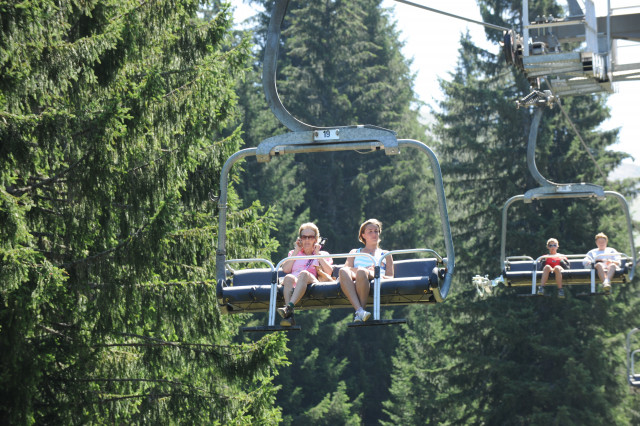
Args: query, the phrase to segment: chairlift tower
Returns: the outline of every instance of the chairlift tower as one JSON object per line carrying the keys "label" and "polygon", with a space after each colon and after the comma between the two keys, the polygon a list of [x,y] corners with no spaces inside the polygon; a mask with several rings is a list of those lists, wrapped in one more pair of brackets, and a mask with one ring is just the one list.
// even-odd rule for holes
{"label": "chairlift tower", "polygon": [[[529,0],[522,0],[522,13],[524,25],[522,37],[511,30],[505,33],[503,47],[507,62],[522,70],[533,85],[539,89],[539,78],[544,77],[556,96],[588,94],[602,92],[614,93],[613,83],[640,80],[640,62],[624,63],[619,62],[618,40],[626,40],[632,43],[624,48],[633,47],[640,53],[640,5],[612,8],[611,0],[607,0],[607,15],[597,17],[594,0],[584,0],[584,10],[577,0],[568,0],[569,15],[565,18],[556,18],[552,16],[538,16],[531,20],[529,16]],[[564,44],[580,42],[580,50],[564,51]]]}

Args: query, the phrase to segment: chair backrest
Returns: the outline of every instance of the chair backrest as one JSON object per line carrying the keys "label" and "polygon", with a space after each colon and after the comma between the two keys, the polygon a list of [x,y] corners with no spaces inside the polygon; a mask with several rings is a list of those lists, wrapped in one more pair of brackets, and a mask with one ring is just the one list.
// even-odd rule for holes
{"label": "chair backrest", "polygon": [[429,276],[437,265],[437,260],[434,258],[430,258],[426,259],[413,259],[394,261],[394,278],[419,277]]}

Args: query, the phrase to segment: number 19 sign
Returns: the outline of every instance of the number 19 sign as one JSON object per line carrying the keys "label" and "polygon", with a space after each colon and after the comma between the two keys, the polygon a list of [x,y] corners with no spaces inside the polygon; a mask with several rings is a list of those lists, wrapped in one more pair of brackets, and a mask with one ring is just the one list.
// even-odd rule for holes
{"label": "number 19 sign", "polygon": [[321,129],[323,130],[318,130],[314,131],[314,141],[324,141],[339,140],[339,129]]}

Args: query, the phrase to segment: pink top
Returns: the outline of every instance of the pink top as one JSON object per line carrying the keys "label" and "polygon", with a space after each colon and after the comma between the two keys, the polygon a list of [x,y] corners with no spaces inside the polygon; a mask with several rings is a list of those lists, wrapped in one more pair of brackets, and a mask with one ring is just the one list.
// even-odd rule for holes
{"label": "pink top", "polygon": [[[308,271],[317,278],[317,272],[315,266],[319,265],[318,259],[302,259],[294,261],[292,268],[291,273],[292,274],[297,277],[301,271],[306,269]],[[304,256],[304,253],[301,249],[295,256]],[[332,258],[325,258],[326,262],[331,265],[332,263]],[[328,255],[329,253],[325,251],[320,251],[319,254],[322,255]],[[293,255],[294,250],[291,250],[288,255],[288,257],[294,256]]]}

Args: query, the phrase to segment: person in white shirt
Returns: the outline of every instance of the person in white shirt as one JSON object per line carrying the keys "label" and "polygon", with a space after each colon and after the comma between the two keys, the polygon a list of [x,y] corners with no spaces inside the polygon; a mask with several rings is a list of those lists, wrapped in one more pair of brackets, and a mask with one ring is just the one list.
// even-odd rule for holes
{"label": "person in white shirt", "polygon": [[[354,322],[364,322],[370,318],[371,313],[364,310],[370,291],[370,282],[374,277],[374,263],[371,258],[363,256],[348,257],[345,266],[339,270],[339,279],[341,290],[345,294],[355,310]],[[370,254],[378,261],[388,252],[379,247],[382,223],[376,219],[369,219],[360,226],[358,238],[365,246],[361,248],[351,250],[349,254],[362,253]],[[394,268],[392,255],[388,255],[384,259],[380,269],[381,278],[394,278]]]}
{"label": "person in white shirt", "polygon": [[605,293],[609,293],[611,289],[610,282],[614,275],[617,267],[621,265],[619,253],[613,248],[607,247],[608,241],[608,237],[603,233],[598,233],[595,237],[597,248],[588,252],[586,257],[582,260],[585,267],[590,267],[595,261],[595,268],[599,277],[603,284],[603,289]]}

